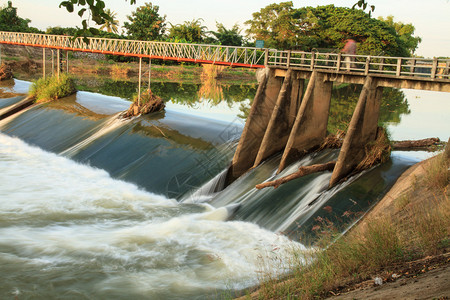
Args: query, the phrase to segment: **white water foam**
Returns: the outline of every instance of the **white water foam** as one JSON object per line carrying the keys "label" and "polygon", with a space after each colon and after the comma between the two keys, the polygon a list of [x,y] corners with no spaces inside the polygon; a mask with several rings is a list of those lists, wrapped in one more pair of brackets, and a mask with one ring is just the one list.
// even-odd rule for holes
{"label": "white water foam", "polygon": [[288,271],[292,251],[304,250],[303,246],[284,237],[245,222],[222,222],[229,216],[226,208],[215,209],[206,205],[192,212],[192,205],[181,205],[170,199],[143,191],[132,184],[113,179],[104,171],[76,163],[68,159],[28,145],[20,140],[0,133],[0,262],[4,270],[1,280],[0,295],[11,297],[11,290],[32,298],[37,295],[51,297],[72,292],[78,295],[94,295],[98,298],[135,295],[141,298],[154,299],[175,299],[197,297],[217,290],[244,288],[257,283],[261,276],[261,272],[283,273]]}

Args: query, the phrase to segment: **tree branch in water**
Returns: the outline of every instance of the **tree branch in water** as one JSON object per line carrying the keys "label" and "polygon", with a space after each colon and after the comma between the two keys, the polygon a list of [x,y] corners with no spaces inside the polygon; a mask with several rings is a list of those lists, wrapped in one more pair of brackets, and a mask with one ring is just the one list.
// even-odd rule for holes
{"label": "tree branch in water", "polygon": [[333,170],[336,164],[336,161],[332,161],[324,164],[317,164],[309,166],[305,166],[299,167],[298,171],[273,181],[270,181],[256,185],[256,189],[261,189],[267,187],[273,186],[274,188],[278,188],[280,185],[297,178],[305,176],[311,174],[324,171],[329,171]]}

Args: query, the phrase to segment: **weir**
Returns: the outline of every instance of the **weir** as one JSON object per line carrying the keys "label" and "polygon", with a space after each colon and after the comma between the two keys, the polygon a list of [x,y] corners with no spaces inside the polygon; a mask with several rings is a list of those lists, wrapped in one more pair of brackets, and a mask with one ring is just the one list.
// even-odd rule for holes
{"label": "weir", "polygon": [[[241,138],[228,171],[226,183],[230,184],[249,170],[258,166],[266,159],[277,153],[283,153],[277,173],[283,171],[287,165],[316,149],[323,143],[327,135],[327,128],[333,82],[348,83],[361,83],[361,74],[354,74],[347,72],[333,76],[330,72],[316,69],[311,70],[268,68],[264,72]],[[381,99],[383,86],[386,86],[386,79],[366,74],[363,81],[364,85],[343,142],[336,165],[329,183],[330,188],[352,173],[365,156],[368,145],[376,140]],[[447,83],[444,89],[439,82],[439,89],[445,91],[449,88]],[[419,89],[429,89],[421,84],[414,86]],[[305,79],[308,83],[304,92]]]}

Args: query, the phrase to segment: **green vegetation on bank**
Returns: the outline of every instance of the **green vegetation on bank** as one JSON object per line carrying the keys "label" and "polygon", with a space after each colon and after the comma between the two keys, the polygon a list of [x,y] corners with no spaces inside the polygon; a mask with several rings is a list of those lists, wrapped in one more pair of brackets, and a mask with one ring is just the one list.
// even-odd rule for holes
{"label": "green vegetation on bank", "polygon": [[[429,255],[436,255],[448,252],[450,245],[450,209],[449,188],[450,178],[448,170],[450,163],[441,153],[430,161],[425,162],[425,175],[416,178],[415,184],[401,196],[393,201],[393,208],[382,216],[370,216],[344,236],[335,239],[333,224],[326,219],[319,220],[315,230],[322,232],[323,239],[316,245],[320,250],[298,254],[298,262],[294,262],[293,273],[282,281],[277,278],[262,278],[263,282],[258,292],[247,296],[246,299],[313,299],[326,296],[328,291],[351,282],[356,282],[369,279],[371,275],[383,272],[389,274],[396,271],[393,264],[397,265],[425,257]],[[304,261],[312,262],[305,266]]]}
{"label": "green vegetation on bank", "polygon": [[70,95],[76,92],[75,84],[72,78],[66,73],[63,73],[58,76],[54,75],[46,78],[41,78],[36,81],[34,81],[32,86],[31,86],[29,94],[36,99],[36,102],[39,103],[50,101],[62,98]]}

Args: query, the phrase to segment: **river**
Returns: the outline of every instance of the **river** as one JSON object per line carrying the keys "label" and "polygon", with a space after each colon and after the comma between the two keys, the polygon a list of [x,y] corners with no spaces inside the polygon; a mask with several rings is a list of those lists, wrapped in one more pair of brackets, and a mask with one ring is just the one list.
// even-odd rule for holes
{"label": "river", "polygon": [[[56,102],[36,106],[0,122],[0,294],[2,298],[35,299],[65,298],[70,299],[211,299],[232,296],[238,291],[256,284],[267,277],[288,273],[298,252],[308,251],[318,220],[326,219],[343,230],[378,201],[406,168],[431,155],[423,152],[394,152],[389,162],[365,172],[330,190],[325,189],[332,174],[326,173],[313,175],[290,182],[277,189],[255,190],[254,185],[273,177],[280,157],[276,156],[248,173],[220,193],[215,190],[222,182],[224,171],[232,157],[255,86],[241,86],[225,89],[218,99],[199,94],[200,87],[166,83],[153,87],[169,101],[164,112],[125,121],[116,117],[130,105],[119,92],[111,93],[122,97],[109,96],[84,91]],[[448,140],[450,103],[448,94],[417,91],[394,91],[390,95],[380,119],[386,123],[393,139],[436,137]],[[343,87],[334,93],[331,113],[339,120],[329,124],[330,130],[340,127],[345,120],[357,94],[352,87]],[[327,161],[337,157],[337,151],[325,151],[304,158],[288,167],[281,175],[291,172],[300,164]],[[27,93],[30,83],[18,79],[0,83],[2,92]],[[0,99],[0,110],[23,98],[23,96]],[[120,89],[120,83],[113,83],[112,87]]]}

